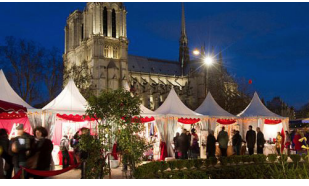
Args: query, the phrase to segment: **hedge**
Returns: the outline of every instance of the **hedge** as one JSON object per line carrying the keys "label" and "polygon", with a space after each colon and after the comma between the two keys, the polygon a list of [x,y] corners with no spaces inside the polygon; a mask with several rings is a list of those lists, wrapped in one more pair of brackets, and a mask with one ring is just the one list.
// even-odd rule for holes
{"label": "hedge", "polygon": [[[281,175],[282,163],[286,164],[288,166],[293,168],[293,173],[300,172],[291,177],[296,177],[301,178],[302,172],[305,172],[303,176],[306,177],[307,172],[298,166],[302,156],[296,155],[289,155],[293,162],[294,163],[287,163],[288,156],[284,155],[279,157],[273,153],[267,156],[263,155],[251,155],[235,156],[215,158],[205,159],[181,160],[177,160],[165,162],[158,161],[147,163],[138,167],[137,168],[134,173],[134,177],[143,179],[162,178],[168,179],[173,178],[215,178],[239,178],[237,179],[246,178],[275,178],[279,176],[284,177],[288,177],[287,173],[283,175]],[[276,174],[273,170],[277,170]],[[220,161],[220,167],[218,164]]]}

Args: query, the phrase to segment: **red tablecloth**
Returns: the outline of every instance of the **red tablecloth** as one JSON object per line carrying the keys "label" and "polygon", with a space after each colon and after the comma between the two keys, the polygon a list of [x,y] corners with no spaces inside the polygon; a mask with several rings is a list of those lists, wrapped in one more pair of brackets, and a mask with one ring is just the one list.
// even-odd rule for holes
{"label": "red tablecloth", "polygon": [[[70,161],[70,165],[75,165],[74,160],[74,152],[73,151],[69,151]],[[59,161],[59,165],[62,165],[62,153],[60,150],[58,153]]]}

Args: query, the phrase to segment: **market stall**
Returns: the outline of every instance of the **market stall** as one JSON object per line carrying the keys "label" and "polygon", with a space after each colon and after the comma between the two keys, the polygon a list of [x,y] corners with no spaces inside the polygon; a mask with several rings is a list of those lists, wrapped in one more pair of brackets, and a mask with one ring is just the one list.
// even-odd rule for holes
{"label": "market stall", "polygon": [[[228,131],[229,137],[230,139],[228,152],[230,152],[232,148],[231,144],[232,132],[234,130],[239,130],[241,134],[242,126],[241,128],[239,124],[238,117],[235,116],[229,113],[217,104],[210,92],[209,91],[203,103],[194,111],[196,112],[209,117],[206,118],[207,129],[209,128],[215,132],[215,134],[216,138],[218,134],[222,127],[223,126],[225,126],[227,133]],[[202,145],[201,153],[201,157],[204,158],[206,157],[205,151],[206,152],[205,146],[203,147]],[[202,144],[206,144],[206,142],[207,136],[201,136],[201,140]],[[208,134],[207,131],[206,134]]]}
{"label": "market stall", "polygon": [[79,129],[83,127],[89,128],[92,134],[96,132],[96,123],[93,118],[89,118],[88,116],[85,116],[86,107],[88,103],[85,99],[80,93],[73,80],[69,80],[68,84],[65,87],[61,93],[53,100],[42,109],[44,118],[44,126],[49,129],[50,136],[54,146],[53,156],[56,166],[59,162],[58,155],[60,141],[63,136],[66,135],[71,139]]}
{"label": "market stall", "polygon": [[264,133],[264,137],[267,142],[266,146],[265,144],[264,152],[266,148],[267,149],[272,148],[269,146],[273,146],[273,142],[276,137],[278,132],[282,134],[284,139],[284,131],[289,131],[289,118],[280,116],[270,111],[261,101],[257,93],[255,92],[253,97],[250,103],[245,110],[244,110],[239,114],[237,116],[241,117],[241,126],[242,124],[244,130],[242,135],[245,139],[246,130],[247,131],[250,124],[253,128],[253,130],[256,130],[256,127],[260,127],[261,131]]}
{"label": "market stall", "polygon": [[[181,129],[184,128],[190,130],[193,124],[202,128],[206,128],[206,124],[204,121],[204,116],[195,112],[191,110],[186,106],[183,103],[178,96],[173,87],[172,87],[170,92],[168,96],[161,106],[154,112],[159,115],[156,118],[157,125],[162,139],[166,143],[167,149],[167,153],[169,157],[174,157],[173,146],[173,138],[176,134],[176,132],[181,132]],[[201,123],[198,126],[197,123]]]}

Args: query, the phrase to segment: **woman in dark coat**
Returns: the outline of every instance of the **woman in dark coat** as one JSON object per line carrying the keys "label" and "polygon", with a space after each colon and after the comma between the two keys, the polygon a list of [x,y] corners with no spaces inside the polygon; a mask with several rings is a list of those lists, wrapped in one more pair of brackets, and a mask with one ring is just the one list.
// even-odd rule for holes
{"label": "woman in dark coat", "polygon": [[[51,141],[47,138],[48,134],[47,130],[43,127],[38,127],[34,129],[34,135],[36,140],[35,151],[37,157],[37,161],[36,170],[46,170],[46,171],[50,170],[51,161],[52,159],[52,155],[53,145]],[[34,178],[42,178],[44,177],[34,176]]]}
{"label": "woman in dark coat", "polygon": [[216,138],[214,136],[214,132],[215,131],[211,130],[210,129],[209,134],[207,138],[206,150],[207,158],[215,157],[216,147]]}

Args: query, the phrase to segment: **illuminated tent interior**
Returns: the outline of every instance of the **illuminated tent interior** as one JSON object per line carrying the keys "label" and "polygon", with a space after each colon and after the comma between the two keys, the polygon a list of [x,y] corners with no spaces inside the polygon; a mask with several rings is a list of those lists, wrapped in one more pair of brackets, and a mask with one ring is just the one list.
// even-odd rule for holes
{"label": "illuminated tent interior", "polygon": [[[242,118],[242,123],[244,130],[242,131],[247,131],[249,125],[252,125],[253,129],[256,130],[256,127],[260,127],[262,132],[264,133],[264,138],[267,140],[271,139],[276,138],[277,134],[277,132],[281,132],[283,128],[283,130],[289,130],[289,118],[280,116],[270,111],[262,102],[259,97],[257,93],[255,92],[253,97],[250,103],[247,107],[247,108],[237,115],[238,116]],[[244,138],[245,137],[245,133],[243,133]]]}

